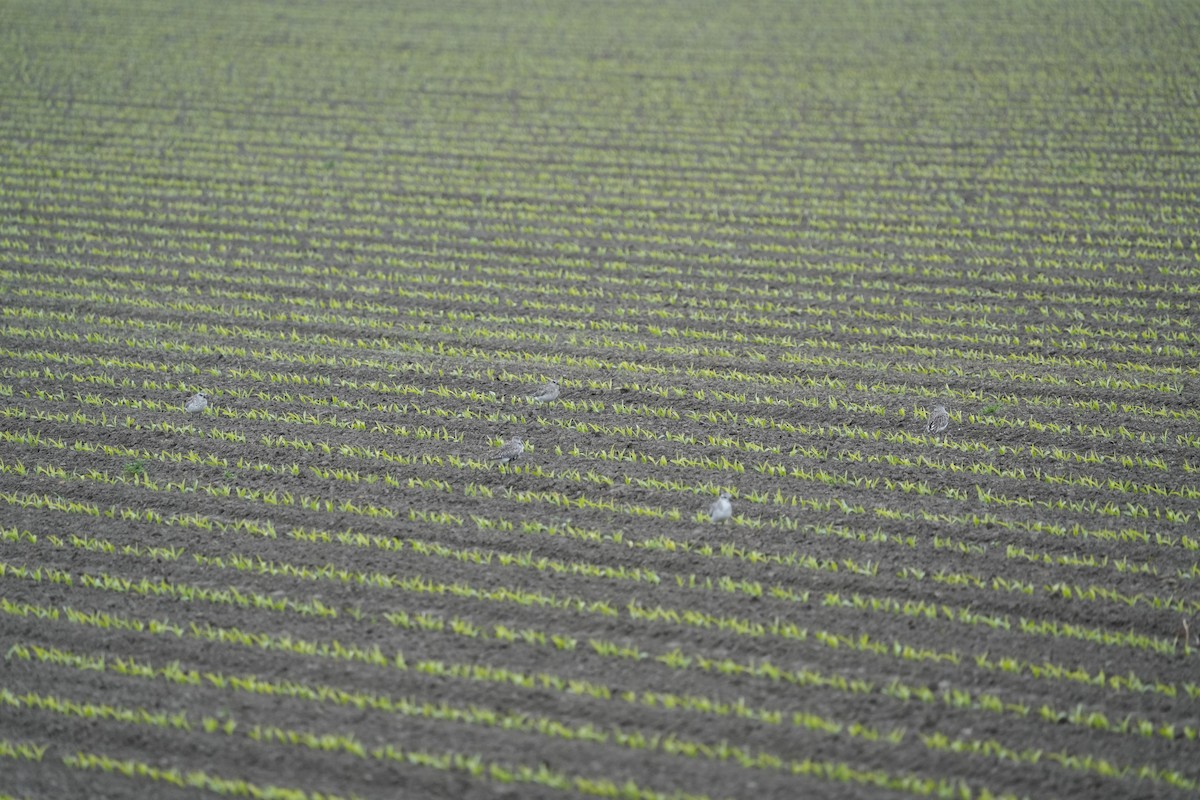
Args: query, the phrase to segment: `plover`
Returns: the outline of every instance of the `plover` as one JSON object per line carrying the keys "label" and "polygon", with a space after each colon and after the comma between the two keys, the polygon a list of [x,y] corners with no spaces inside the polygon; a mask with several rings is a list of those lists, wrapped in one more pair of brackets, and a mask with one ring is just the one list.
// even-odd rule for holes
{"label": "plover", "polygon": [[718,499],[711,503],[709,510],[710,518],[712,522],[722,522],[732,516],[732,506],[730,498],[730,494],[726,491],[722,491]]}
{"label": "plover", "polygon": [[950,420],[948,412],[944,406],[940,405],[934,407],[930,414],[926,428],[927,432],[934,434],[939,433],[947,428]]}
{"label": "plover", "polygon": [[208,406],[208,400],[206,395],[202,391],[188,399],[185,405],[185,411],[189,413],[199,413],[204,411]]}
{"label": "plover", "polygon": [[536,402],[547,402],[552,401],[558,398],[560,393],[560,387],[558,381],[550,380],[539,388],[530,398]]}
{"label": "plover", "polygon": [[510,439],[504,443],[498,452],[491,460],[498,460],[502,464],[507,464],[521,456],[525,449],[525,445],[521,437],[517,436]]}

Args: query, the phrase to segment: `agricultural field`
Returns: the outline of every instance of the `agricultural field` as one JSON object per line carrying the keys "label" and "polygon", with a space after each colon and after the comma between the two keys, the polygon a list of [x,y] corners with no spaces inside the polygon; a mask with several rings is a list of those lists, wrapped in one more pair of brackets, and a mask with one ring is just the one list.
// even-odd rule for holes
{"label": "agricultural field", "polygon": [[[1184,798],[1200,794],[1200,5],[1184,2],[678,2],[195,2],[6,0],[0,45],[0,800],[76,798],[622,798]],[[728,520],[708,515],[722,491],[732,500]],[[526,447],[506,464],[497,454],[519,436]],[[552,380],[558,397],[531,399]]]}

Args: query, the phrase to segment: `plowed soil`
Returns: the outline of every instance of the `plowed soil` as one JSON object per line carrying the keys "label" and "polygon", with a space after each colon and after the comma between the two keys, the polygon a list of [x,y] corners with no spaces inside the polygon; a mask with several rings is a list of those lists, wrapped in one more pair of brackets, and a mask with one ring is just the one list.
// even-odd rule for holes
{"label": "plowed soil", "polygon": [[[762,3],[751,19],[732,6],[530,10],[348,7],[344,19],[303,1],[228,13],[202,2],[165,15],[145,8],[14,7],[0,148],[0,798],[531,798],[1196,797],[1200,724],[1195,264],[1195,110],[1180,99],[1184,21],[1134,13],[1130,32],[1066,7],[988,24],[921,2],[899,17]],[[1107,46],[1046,65],[1001,57],[1025,37],[1086,25],[1100,41],[1152,42],[1132,68]],[[972,105],[931,59],[938,46],[957,64],[1003,103]],[[715,525],[704,511],[722,489],[733,493],[734,519]],[[502,441],[519,434],[529,446],[511,466],[492,460]],[[1131,108],[1128,70],[1160,80]],[[563,384],[559,400],[538,405],[528,396],[551,377]],[[946,404],[950,428],[927,434],[927,412]],[[1151,117],[1166,127],[1162,141],[1132,134]],[[846,49],[796,62],[831,36]],[[203,389],[210,408],[188,415],[185,400]]]}

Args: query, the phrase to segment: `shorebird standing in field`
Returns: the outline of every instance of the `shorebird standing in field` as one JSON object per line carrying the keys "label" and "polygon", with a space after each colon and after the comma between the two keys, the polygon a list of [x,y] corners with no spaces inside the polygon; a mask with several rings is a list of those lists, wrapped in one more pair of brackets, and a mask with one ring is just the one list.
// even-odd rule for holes
{"label": "shorebird standing in field", "polygon": [[558,398],[560,393],[560,387],[557,381],[551,380],[539,387],[534,394],[530,396],[530,399],[536,402],[549,402]]}
{"label": "shorebird standing in field", "polygon": [[930,414],[926,428],[927,432],[933,434],[939,433],[945,430],[948,426],[950,419],[945,406],[939,405],[933,408]]}
{"label": "shorebird standing in field", "polygon": [[515,460],[523,454],[525,448],[525,444],[521,437],[517,436],[510,439],[504,443],[498,452],[492,459],[498,461],[502,464],[507,464]]}
{"label": "shorebird standing in field", "polygon": [[732,516],[732,512],[731,495],[726,491],[722,491],[717,500],[711,503],[709,510],[710,518],[712,522],[722,522],[728,519]]}
{"label": "shorebird standing in field", "polygon": [[186,412],[191,413],[199,413],[204,411],[208,406],[208,398],[203,392],[197,393],[187,400],[184,407]]}

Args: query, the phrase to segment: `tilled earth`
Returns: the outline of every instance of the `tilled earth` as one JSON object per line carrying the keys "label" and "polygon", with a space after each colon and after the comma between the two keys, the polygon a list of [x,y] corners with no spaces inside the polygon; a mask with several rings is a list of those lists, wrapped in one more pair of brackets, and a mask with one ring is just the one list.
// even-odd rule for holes
{"label": "tilled earth", "polygon": [[[1147,600],[1194,602],[1188,548],[1031,533],[1031,522],[1104,528],[1104,521],[1076,514],[990,508],[975,499],[976,487],[1049,499],[1057,492],[1028,482],[868,463],[872,455],[899,453],[972,463],[954,443],[998,444],[992,429],[955,420],[945,435],[911,446],[768,431],[745,423],[631,419],[644,430],[623,437],[632,416],[612,412],[616,403],[718,414],[724,406],[695,393],[731,390],[729,381],[657,375],[653,385],[683,390],[675,400],[568,368],[559,402],[531,405],[522,383],[490,379],[478,364],[457,378],[434,358],[419,372],[408,360],[389,375],[351,368],[322,373],[336,386],[371,380],[494,393],[486,403],[445,397],[402,413],[378,410],[379,393],[327,388],[304,395],[367,407],[337,414],[366,430],[253,419],[255,410],[303,410],[300,402],[265,403],[248,393],[279,388],[236,379],[218,383],[207,411],[83,408],[91,420],[40,423],[40,444],[7,442],[3,486],[8,502],[3,581],[6,690],[4,737],[50,744],[42,763],[13,762],[13,785],[38,797],[86,790],[92,796],[127,796],[129,779],[53,767],[53,760],[80,751],[254,783],[348,796],[532,796],[561,794],[541,785],[381,757],[378,749],[479,756],[479,763],[714,797],[806,793],[834,796],[959,790],[1037,796],[1172,795],[1165,770],[1194,781],[1195,656],[1182,650],[1180,613]],[[931,496],[764,475],[753,468],[763,461],[870,477],[927,481]],[[890,425],[837,411],[740,405],[737,412],[828,430],[848,425],[886,431]],[[733,488],[736,518],[721,526],[696,517],[713,495],[638,484],[647,480]],[[17,383],[7,405],[30,416],[81,409],[79,401],[26,397],[41,381]],[[510,468],[488,461],[489,442],[520,431],[533,446]],[[978,524],[879,518],[876,506],[900,512],[995,515]],[[659,457],[737,460],[745,471],[656,464]],[[1081,637],[1021,631],[1024,619],[1092,632]],[[792,497],[844,501],[850,512],[779,505]],[[1172,654],[1129,644],[1125,633],[1180,644]],[[1068,437],[1027,434],[1024,444],[1078,448]],[[1115,769],[1153,765],[1154,777],[1104,774],[1102,760]],[[760,454],[707,441],[722,436],[776,450]],[[50,710],[47,696],[114,709]],[[1135,599],[1080,598],[1089,584]],[[789,454],[797,445],[820,444],[826,458]],[[1139,732],[1138,726],[1176,726],[1176,735]],[[378,432],[377,426],[407,425],[408,436]],[[862,453],[861,465],[833,457],[851,449]],[[149,721],[149,714],[182,715],[178,724]],[[796,399],[809,393],[787,386],[771,394]],[[940,493],[948,485],[967,491],[965,502]],[[421,424],[450,438],[418,439]],[[1011,554],[1010,545],[1038,555],[1038,563]],[[1146,526],[1178,537],[1186,527]],[[920,434],[921,419],[895,424]],[[212,430],[240,434],[225,443]]]}
{"label": "tilled earth", "polygon": [[[622,798],[1003,798],[1196,797],[1200,784],[1198,393],[1194,53],[1200,22],[1184,5],[999,4],[699,3],[378,4],[74,2],[5,3],[0,63],[0,665],[0,798]],[[734,518],[717,525],[704,512],[723,489],[732,495]],[[549,378],[562,382],[560,399],[537,405],[528,396]],[[510,466],[493,458],[513,435],[530,444]],[[952,417],[945,432],[926,432],[929,410],[942,404]],[[184,413],[186,398],[203,389],[212,403],[202,414]]]}

